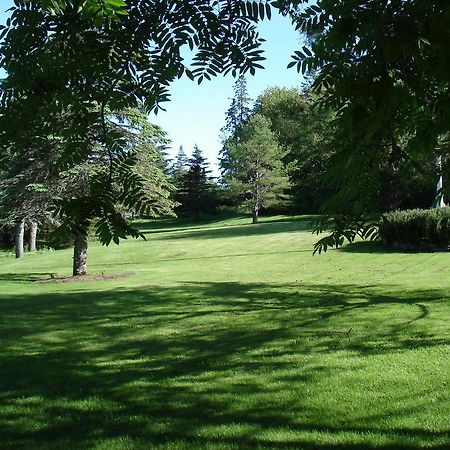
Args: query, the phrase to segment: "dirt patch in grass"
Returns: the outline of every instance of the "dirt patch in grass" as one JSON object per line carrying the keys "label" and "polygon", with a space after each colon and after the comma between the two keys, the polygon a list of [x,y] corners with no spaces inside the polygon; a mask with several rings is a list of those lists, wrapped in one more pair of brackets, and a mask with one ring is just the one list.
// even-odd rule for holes
{"label": "dirt patch in grass", "polygon": [[103,281],[114,280],[131,277],[134,273],[130,272],[126,272],[128,273],[110,275],[104,274],[92,274],[79,276],[65,277],[53,277],[46,279],[40,280],[36,280],[35,283],[43,284],[50,283],[70,283],[74,282],[97,281]]}

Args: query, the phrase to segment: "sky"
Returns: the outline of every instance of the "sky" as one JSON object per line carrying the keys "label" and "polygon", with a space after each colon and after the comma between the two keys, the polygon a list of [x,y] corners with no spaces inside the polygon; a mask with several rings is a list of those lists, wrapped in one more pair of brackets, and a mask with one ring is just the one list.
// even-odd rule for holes
{"label": "sky", "polygon": [[[165,111],[160,111],[156,117],[153,113],[150,117],[151,122],[161,126],[167,133],[172,142],[170,156],[174,156],[181,144],[189,156],[195,143],[201,148],[211,164],[214,175],[218,175],[217,162],[217,156],[220,149],[220,131],[225,121],[225,112],[229,107],[233,92],[233,86],[235,79],[229,74],[227,77],[220,76],[209,81],[204,81],[200,86],[185,77],[174,82],[171,87],[171,101],[164,105]],[[301,37],[288,19],[277,14],[273,14],[272,20],[266,20],[258,25],[261,37],[266,39],[263,48],[267,59],[263,63],[265,70],[258,70],[254,76],[247,75],[247,84],[249,95],[252,99],[256,99],[266,88],[275,86],[286,87],[300,87],[303,81],[302,77],[296,72],[295,68],[287,69],[287,65],[293,52],[299,49],[301,44]],[[13,0],[0,0],[0,23],[5,24],[7,16],[6,10],[13,5]]]}

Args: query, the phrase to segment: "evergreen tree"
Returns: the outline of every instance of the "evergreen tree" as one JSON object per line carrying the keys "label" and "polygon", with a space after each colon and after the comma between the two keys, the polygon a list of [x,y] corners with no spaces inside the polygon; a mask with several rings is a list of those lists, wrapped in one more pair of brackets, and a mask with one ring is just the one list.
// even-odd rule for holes
{"label": "evergreen tree", "polygon": [[225,125],[222,129],[223,139],[222,141],[223,145],[219,155],[219,164],[223,177],[227,174],[230,164],[230,159],[229,146],[235,144],[239,139],[239,134],[242,127],[248,119],[251,113],[251,108],[250,108],[252,101],[248,94],[246,80],[244,76],[240,76],[235,83],[233,88],[234,94],[229,108],[226,113]]}
{"label": "evergreen tree", "polygon": [[232,192],[240,197],[242,203],[252,211],[252,223],[258,223],[260,208],[272,206],[285,197],[284,192],[289,185],[282,161],[284,153],[279,146],[276,137],[270,129],[270,121],[258,114],[254,114],[240,131],[240,140],[229,146],[230,163],[226,180]]}
{"label": "evergreen tree", "polygon": [[323,181],[333,149],[330,145],[331,136],[333,132],[332,125],[333,114],[324,108],[314,108],[315,97],[307,88],[303,91],[293,88],[289,89],[285,88],[274,87],[264,91],[259,97],[254,109],[269,120],[271,130],[275,135],[279,144],[285,151],[283,161],[288,169],[288,173],[290,180],[290,192],[295,210],[301,213],[318,213],[322,205],[330,196],[332,191]]}
{"label": "evergreen tree", "polygon": [[176,155],[170,171],[175,186],[179,186],[179,184],[184,174],[187,172],[188,168],[189,159],[186,154],[184,150],[182,145],[180,145],[179,149]]}
{"label": "evergreen tree", "polygon": [[233,88],[233,95],[230,106],[226,113],[226,122],[222,130],[228,137],[232,137],[238,132],[239,128],[248,118],[251,112],[250,106],[252,101],[248,94],[245,76],[241,75],[236,81]]}
{"label": "evergreen tree", "polygon": [[59,155],[56,147],[47,138],[44,143],[47,152],[44,153],[29,145],[24,145],[16,149],[6,143],[1,144],[2,152],[0,159],[0,226],[13,227],[15,236],[16,257],[21,258],[24,253],[23,244],[26,225],[30,234],[28,240],[30,252],[36,250],[37,223],[44,223],[48,221],[51,215],[48,209],[55,197],[61,193],[61,186],[58,179],[55,161]]}
{"label": "evergreen tree", "polygon": [[191,215],[197,220],[202,212],[207,212],[211,210],[214,205],[212,203],[212,182],[209,176],[210,172],[209,165],[200,148],[195,145],[192,155],[187,164],[187,171],[181,177],[177,200],[180,204],[179,209],[180,214]]}

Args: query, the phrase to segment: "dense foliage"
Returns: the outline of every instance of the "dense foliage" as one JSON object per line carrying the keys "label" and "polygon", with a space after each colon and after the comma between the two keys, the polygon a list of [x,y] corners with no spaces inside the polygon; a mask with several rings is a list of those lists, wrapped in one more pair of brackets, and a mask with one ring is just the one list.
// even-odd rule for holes
{"label": "dense foliage", "polygon": [[[209,164],[201,149],[196,145],[193,150],[191,158],[188,159],[184,168],[178,173],[177,186],[177,190],[175,198],[178,203],[177,212],[182,215],[186,216],[190,216],[197,220],[202,213],[210,213],[214,211],[217,203],[216,194],[216,189],[210,174]],[[180,157],[180,151],[177,156]]]}
{"label": "dense foliage", "polygon": [[[219,73],[255,72],[263,58],[259,47],[262,42],[254,26],[258,20],[270,14],[270,2],[225,1],[213,2],[203,0],[152,2],[141,0],[77,0],[69,2],[64,0],[17,0],[11,11],[11,17],[1,32],[0,65],[7,73],[0,90],[0,132],[2,144],[13,157],[24,148],[33,148],[45,154],[49,139],[59,147],[60,155],[56,160],[65,170],[90,160],[99,152],[106,156],[108,168],[97,172],[91,181],[88,194],[78,198],[62,198],[58,205],[58,212],[65,217],[65,224],[83,234],[93,220],[96,225],[96,232],[103,243],[116,242],[128,235],[137,237],[141,234],[130,225],[122,211],[135,208],[140,214],[153,215],[157,209],[146,187],[149,177],[154,186],[153,191],[166,198],[159,172],[152,170],[144,176],[133,168],[139,159],[130,153],[127,139],[116,129],[114,117],[131,108],[138,108],[145,112],[158,111],[162,103],[169,99],[168,85],[175,79],[185,75],[200,82]],[[192,67],[187,67],[182,53],[190,48]]]}
{"label": "dense foliage", "polygon": [[[336,115],[333,143],[336,152],[331,162],[329,177],[338,193],[327,203],[327,212],[357,217],[378,210],[379,193],[383,186],[383,174],[387,168],[389,172],[401,173],[404,167],[413,166],[420,174],[424,161],[433,165],[437,155],[449,155],[450,107],[450,50],[448,44],[450,37],[450,3],[445,0],[378,1],[362,0],[349,1],[320,0],[314,3],[306,1],[279,2],[292,17],[299,28],[308,38],[307,44],[295,55],[291,64],[303,73],[315,74],[312,90],[321,97],[320,103],[333,110]],[[448,172],[448,165],[444,164],[443,172]],[[448,184],[444,173],[444,189]]]}
{"label": "dense foliage", "polygon": [[447,249],[450,244],[450,207],[425,210],[418,209],[393,212],[383,215],[379,228],[379,235],[388,245],[411,250],[418,249],[431,249],[436,248]]}
{"label": "dense foliage", "polygon": [[306,87],[304,90],[273,87],[268,89],[261,94],[257,100],[255,110],[269,120],[271,130],[275,135],[280,146],[285,151],[283,161],[286,166],[291,186],[289,190],[292,200],[292,210],[303,213],[318,213],[333,191],[324,183],[324,176],[328,169],[330,157],[333,153],[333,149],[330,145],[333,129],[332,122],[333,115],[324,108],[315,107],[315,97]]}
{"label": "dense foliage", "polygon": [[228,162],[225,180],[230,189],[231,194],[237,197],[239,203],[243,204],[253,214],[253,223],[257,223],[260,210],[278,203],[284,196],[284,192],[288,187],[288,182],[282,160],[284,154],[277,141],[276,136],[271,132],[269,121],[259,114],[253,114],[245,124],[240,127],[237,141],[228,144]]}

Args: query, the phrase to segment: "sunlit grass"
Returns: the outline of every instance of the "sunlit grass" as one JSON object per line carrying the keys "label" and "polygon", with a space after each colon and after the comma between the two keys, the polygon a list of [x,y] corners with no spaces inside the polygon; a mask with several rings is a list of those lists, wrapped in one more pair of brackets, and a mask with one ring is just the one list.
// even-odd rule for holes
{"label": "sunlit grass", "polygon": [[89,252],[89,271],[99,274],[129,273],[125,279],[45,285],[34,280],[70,275],[71,251],[41,252],[18,261],[4,252],[0,257],[0,448],[199,449],[285,449],[449,448],[450,380],[449,334],[450,253],[394,253],[366,243],[312,257],[313,239],[303,218],[275,217],[257,226],[247,225],[248,218],[224,219],[194,225],[173,221],[142,224],[148,241],[129,241],[107,249],[93,242]]}

